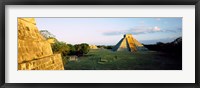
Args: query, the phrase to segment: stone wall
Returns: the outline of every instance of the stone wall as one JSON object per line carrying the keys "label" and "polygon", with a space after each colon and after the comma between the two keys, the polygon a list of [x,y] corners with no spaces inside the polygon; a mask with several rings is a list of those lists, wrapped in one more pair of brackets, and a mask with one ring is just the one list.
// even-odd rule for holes
{"label": "stone wall", "polygon": [[18,70],[63,70],[64,68],[62,61],[61,55],[59,54],[53,54],[52,49],[50,44],[40,33],[36,26],[36,23],[34,18],[18,18]]}

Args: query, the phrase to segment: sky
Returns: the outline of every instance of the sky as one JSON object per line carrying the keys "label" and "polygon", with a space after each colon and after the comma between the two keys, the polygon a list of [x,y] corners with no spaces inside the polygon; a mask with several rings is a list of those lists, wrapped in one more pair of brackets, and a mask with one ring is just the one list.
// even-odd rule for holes
{"label": "sky", "polygon": [[54,35],[60,41],[62,41],[70,44],[74,44],[87,43],[91,45],[116,45],[120,40],[123,36],[125,34],[133,34],[133,37],[140,42],[144,44],[154,44],[158,42],[162,42],[164,43],[171,42],[177,38],[182,36],[182,18],[180,17],[166,18],[167,17],[163,18],[35,18],[36,20],[36,26],[37,26],[39,30],[47,30]]}

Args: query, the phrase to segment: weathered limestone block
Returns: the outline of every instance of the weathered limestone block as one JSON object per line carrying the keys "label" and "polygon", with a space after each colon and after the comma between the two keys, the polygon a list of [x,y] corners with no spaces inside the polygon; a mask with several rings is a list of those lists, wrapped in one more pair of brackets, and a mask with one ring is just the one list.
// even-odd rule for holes
{"label": "weathered limestone block", "polygon": [[[62,70],[64,69],[61,56],[60,54],[53,54],[52,49],[50,44],[40,33],[36,26],[36,22],[35,22],[34,18],[18,18],[18,70]],[[55,69],[55,67],[58,67],[59,65],[59,68]]]}
{"label": "weathered limestone block", "polygon": [[53,53],[51,47],[51,45],[46,41],[27,41],[19,39],[18,40],[18,63],[20,63],[24,61],[26,61],[33,60],[33,59],[42,57],[52,55]]}
{"label": "weathered limestone block", "polygon": [[[53,54],[53,55],[37,59],[30,61],[29,61],[22,63],[18,64],[18,70],[64,70],[63,61],[62,63],[61,55],[59,54]],[[55,69],[56,68],[58,69]]]}

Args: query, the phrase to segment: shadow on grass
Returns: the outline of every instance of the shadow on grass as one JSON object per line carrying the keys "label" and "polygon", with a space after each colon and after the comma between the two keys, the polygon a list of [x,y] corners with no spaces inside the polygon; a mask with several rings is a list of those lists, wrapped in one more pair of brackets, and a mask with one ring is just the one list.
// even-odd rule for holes
{"label": "shadow on grass", "polygon": [[[99,50],[94,50],[90,51],[87,55],[80,57],[79,56],[79,61],[70,61],[65,65],[65,69],[68,70],[181,70],[182,68],[182,64],[181,57],[178,58],[166,53],[161,52],[149,51],[139,52],[135,53],[125,52],[113,52],[112,50],[102,49],[97,49]],[[176,60],[179,59],[181,60]]]}

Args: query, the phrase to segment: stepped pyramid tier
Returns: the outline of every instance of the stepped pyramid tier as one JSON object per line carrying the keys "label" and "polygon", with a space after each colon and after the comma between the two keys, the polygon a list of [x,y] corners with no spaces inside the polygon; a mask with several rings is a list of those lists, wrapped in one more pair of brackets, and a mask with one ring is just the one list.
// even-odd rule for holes
{"label": "stepped pyramid tier", "polygon": [[124,37],[125,38],[123,38],[117,43],[113,49],[113,51],[127,51],[134,52],[143,50],[147,50],[147,48],[146,48],[131,35],[133,34],[125,34]]}
{"label": "stepped pyramid tier", "polygon": [[16,19],[18,20],[18,70],[64,70],[63,62],[62,61],[61,54],[53,54],[51,46],[48,40],[45,39],[40,33],[37,27],[36,26],[36,22],[34,18],[20,18]]}
{"label": "stepped pyramid tier", "polygon": [[99,48],[95,45],[89,45],[90,49],[97,49]]}

